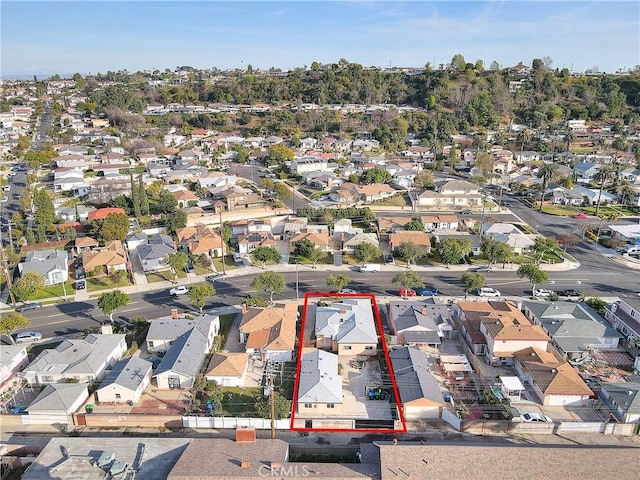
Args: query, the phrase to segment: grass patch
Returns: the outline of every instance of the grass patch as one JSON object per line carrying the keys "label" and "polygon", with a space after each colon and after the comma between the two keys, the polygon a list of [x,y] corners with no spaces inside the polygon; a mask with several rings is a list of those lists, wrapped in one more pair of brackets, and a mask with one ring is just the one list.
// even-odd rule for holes
{"label": "grass patch", "polygon": [[559,216],[570,216],[575,215],[579,213],[579,211],[573,207],[562,205],[544,205],[542,211],[547,214]]}
{"label": "grass patch", "polygon": [[73,287],[74,282],[68,281],[64,283],[64,288],[62,282],[61,284],[46,286],[33,294],[30,300],[35,300],[48,299],[53,297],[64,298],[64,291],[66,287],[66,294],[72,296],[76,293]]}
{"label": "grass patch", "polygon": [[[237,268],[232,255],[228,255],[224,256],[225,266],[224,270],[231,270]],[[213,265],[218,273],[223,271],[222,258],[213,258]]]}
{"label": "grass patch", "polygon": [[223,397],[221,402],[224,414],[241,417],[255,416],[255,403],[254,396],[255,396],[261,393],[261,388],[257,387],[246,388],[240,387],[222,387]]}
{"label": "grass patch", "polygon": [[512,224],[515,225],[522,233],[527,234],[535,234],[536,232],[535,230],[528,225],[524,224]]}
{"label": "grass patch", "polygon": [[172,273],[168,270],[163,270],[165,271],[160,271],[147,274],[147,279],[149,283],[154,283],[166,281],[173,281],[173,277]]}
{"label": "grass patch", "polygon": [[[290,255],[289,260],[289,264],[295,264],[297,260],[299,264],[312,266],[313,262],[310,260],[303,256]],[[333,265],[333,255],[327,252],[324,258],[316,262],[316,266],[321,265]]]}
{"label": "grass patch", "polygon": [[[619,206],[602,206],[601,204],[599,211],[599,217],[604,218],[615,216],[621,217],[626,216],[633,216],[638,214],[635,211],[627,207]],[[582,208],[585,212],[589,214],[594,215],[597,207],[589,207]]]}
{"label": "grass patch", "polygon": [[194,270],[197,275],[208,275],[214,272],[213,271],[213,270],[203,267],[200,265],[196,263],[195,265],[194,263]]}
{"label": "grass patch", "polygon": [[393,206],[400,207],[411,206],[411,205],[407,192],[397,194],[392,197],[377,201],[370,204],[370,205],[375,206]]}
{"label": "grass patch", "polygon": [[132,285],[128,278],[124,278],[119,280],[118,282],[114,282],[110,277],[103,277],[87,278],[86,284],[89,291],[96,291],[106,289],[116,288],[128,286]]}

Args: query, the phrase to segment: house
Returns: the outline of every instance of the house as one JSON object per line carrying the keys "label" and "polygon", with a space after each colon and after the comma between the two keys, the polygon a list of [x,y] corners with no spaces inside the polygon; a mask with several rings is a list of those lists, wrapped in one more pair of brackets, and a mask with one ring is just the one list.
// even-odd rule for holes
{"label": "house", "polygon": [[326,231],[324,232],[317,232],[314,230],[307,229],[297,234],[292,236],[289,241],[291,251],[295,250],[295,243],[302,241],[307,240],[314,244],[315,248],[325,252],[331,250],[331,238]]}
{"label": "house", "polygon": [[455,215],[448,215],[445,214],[441,215],[431,215],[421,216],[420,221],[424,224],[426,232],[430,232],[434,230],[456,230],[459,228],[460,224],[458,217]]}
{"label": "house", "polygon": [[584,302],[539,302],[525,301],[522,305],[523,314],[535,324],[541,325],[546,334],[550,336],[553,344],[564,359],[571,362],[590,357],[590,353],[594,350],[613,350],[618,349],[622,335],[607,324],[605,320]]}
{"label": "house", "polygon": [[108,273],[111,271],[127,271],[127,255],[123,248],[122,243],[118,240],[108,241],[105,246],[98,249],[86,251],[82,254],[82,264],[85,272],[92,272],[99,268],[98,273]]}
{"label": "house", "polygon": [[241,254],[249,254],[255,249],[262,246],[271,247],[276,247],[276,242],[272,234],[265,232],[255,232],[237,236],[238,252]]}
{"label": "house", "polygon": [[186,389],[191,388],[206,356],[212,350],[214,339],[220,329],[219,316],[203,315],[194,320],[180,319],[161,319],[152,321],[147,336],[147,347],[156,350],[165,352],[153,376],[156,380],[157,387],[161,389]]}
{"label": "house", "polygon": [[619,421],[625,423],[640,423],[640,383],[636,382],[600,382],[600,390],[599,399],[606,405],[613,416]]}
{"label": "house", "polygon": [[81,383],[92,383],[96,380],[101,379],[106,370],[114,364],[123,356],[127,349],[127,345],[123,334],[91,334],[83,339],[64,340],[54,348],[43,350],[23,371],[21,375],[29,384],[47,384],[60,382],[64,379],[76,380]]}
{"label": "house", "polygon": [[188,190],[180,190],[173,193],[175,197],[177,202],[177,206],[180,208],[185,208],[190,206],[190,202],[197,203],[199,199],[192,191]]}
{"label": "house", "polygon": [[400,398],[400,402],[405,419],[409,420],[426,419],[436,419],[441,418],[441,413],[445,402],[438,382],[432,374],[430,370],[429,357],[416,347],[405,346],[391,351],[389,355]]}
{"label": "house", "polygon": [[389,235],[389,248],[392,250],[399,247],[402,243],[411,242],[417,245],[424,247],[425,253],[429,253],[431,249],[431,243],[429,235],[425,232],[404,230],[402,231],[397,231]]}
{"label": "house", "polygon": [[436,299],[430,299],[424,302],[404,301],[390,301],[389,306],[389,326],[392,334],[396,336],[398,345],[405,345],[437,348],[441,343],[441,338],[451,338],[452,326],[450,321],[451,307],[442,303]]}
{"label": "house", "polygon": [[356,356],[361,355],[371,356],[377,354],[378,337],[370,299],[346,298],[341,301],[334,303],[329,306],[317,306],[315,328],[316,346],[321,349],[327,349],[342,355]]}
{"label": "house", "polygon": [[143,245],[139,245],[136,250],[144,271],[147,272],[151,272],[161,270],[165,270],[169,268],[164,262],[167,257],[170,253],[175,253],[174,243],[172,238],[163,234],[160,234],[148,237],[148,243]]}
{"label": "house", "polygon": [[377,247],[381,246],[380,245],[377,235],[373,233],[356,232],[358,233],[341,233],[337,235],[339,239],[338,244],[339,249],[346,253],[354,253],[356,247],[362,243],[368,243]]}
{"label": "house", "polygon": [[319,349],[303,349],[299,368],[297,410],[301,416],[309,415],[315,417],[339,414],[343,403],[342,378],[338,371],[338,355]]}
{"label": "house", "polygon": [[83,253],[99,246],[99,242],[91,237],[86,236],[84,237],[77,237],[74,242],[74,244],[77,254],[80,255]]}
{"label": "house", "polygon": [[540,325],[533,325],[512,302],[498,301],[479,301],[477,302],[460,302],[452,308],[453,316],[461,327],[461,334],[474,354],[485,357],[486,362],[493,365],[513,365],[513,357],[514,353],[528,347],[534,347],[542,351],[547,351],[549,339]]}
{"label": "house", "polygon": [[198,178],[198,183],[202,188],[207,189],[213,187],[232,187],[236,185],[238,177],[234,175],[225,175],[214,171],[205,173]]}
{"label": "house", "polygon": [[96,210],[89,212],[87,219],[89,221],[102,220],[106,218],[110,214],[122,214],[126,215],[126,214],[123,208],[115,207],[110,207],[106,208],[100,208]]}
{"label": "house", "polygon": [[245,351],[256,358],[265,357],[274,361],[292,361],[293,353],[295,346],[297,312],[297,305],[291,304],[270,306],[265,308],[247,307],[243,303],[242,312],[242,318],[240,324],[240,343],[245,344]]}
{"label": "house", "polygon": [[207,381],[214,381],[220,386],[225,387],[229,386],[236,387],[242,387],[244,383],[249,366],[249,355],[246,353],[216,353],[212,355],[206,368],[205,377]]}
{"label": "house", "polygon": [[413,220],[409,217],[397,217],[381,216],[376,219],[378,227],[378,231],[382,234],[383,233],[388,233],[397,231],[401,230],[405,230],[405,225]]}
{"label": "house", "polygon": [[239,211],[248,209],[263,208],[269,203],[259,195],[250,190],[236,185],[231,187],[219,187],[209,188],[207,192],[207,196],[211,196],[214,201],[219,201],[224,206],[224,210],[229,211]]}
{"label": "house", "polygon": [[531,386],[543,405],[556,406],[586,406],[588,401],[594,394],[581,377],[577,370],[551,352],[533,347],[528,347],[513,354],[515,369],[523,383],[527,383]]}
{"label": "house", "polygon": [[2,385],[15,374],[23,370],[29,363],[26,347],[24,344],[9,345],[0,344],[0,385]]}
{"label": "house", "polygon": [[573,173],[578,182],[582,182],[587,183],[591,181],[591,180],[600,169],[600,165],[595,163],[587,162],[579,162],[574,165],[573,169]]}
{"label": "house", "polygon": [[624,336],[624,345],[632,350],[637,354],[640,347],[640,299],[628,298],[618,300],[607,306],[605,310],[605,319],[619,332]]}
{"label": "house", "polygon": [[40,274],[44,279],[45,285],[55,285],[63,283],[68,280],[68,256],[66,252],[62,250],[39,250],[26,253],[25,261],[18,264],[18,269],[21,276],[31,272]]}
{"label": "house", "polygon": [[607,225],[607,228],[613,232],[614,237],[623,240],[629,244],[633,244],[640,245],[640,225],[636,224],[629,224],[627,225]]}
{"label": "house", "polygon": [[97,401],[101,403],[127,403],[131,404],[136,403],[151,381],[152,363],[137,356],[132,356],[116,363],[104,379],[98,388],[95,393]]}
{"label": "house", "polygon": [[84,179],[84,174],[80,169],[72,168],[57,168],[54,173],[54,177],[53,188],[54,192],[63,192],[72,191],[76,188],[83,186],[86,186]]}
{"label": "house", "polygon": [[475,256],[481,255],[481,242],[479,238],[475,235],[466,232],[445,230],[445,231],[432,231],[434,243],[436,246],[441,242],[446,239],[453,238],[461,240],[469,240],[471,243],[471,254]]}
{"label": "house", "polygon": [[478,207],[482,204],[482,195],[480,194],[479,187],[465,181],[459,180],[450,180],[436,185],[436,191],[426,190],[418,196],[417,201],[418,207],[441,210],[455,210]]}
{"label": "house", "polygon": [[487,223],[482,225],[480,230],[481,238],[485,239],[489,238],[507,244],[514,254],[519,254],[532,249],[535,244],[535,235],[523,234],[515,225],[507,223]]}
{"label": "house", "polygon": [[137,249],[138,246],[143,245],[148,243],[148,235],[142,232],[136,232],[138,233],[133,233],[126,236],[125,241],[126,241],[127,249],[130,251]]}
{"label": "house", "polygon": [[58,383],[47,385],[28,407],[28,411],[27,418],[23,419],[23,423],[28,424],[44,424],[48,425],[57,424],[62,424],[73,425],[74,423],[72,415],[78,410],[89,397],[88,386],[86,383]]}
{"label": "house", "polygon": [[329,171],[329,163],[327,159],[314,157],[315,156],[305,156],[303,157],[295,157],[291,163],[290,169],[292,173],[300,175],[312,172],[325,172]]}

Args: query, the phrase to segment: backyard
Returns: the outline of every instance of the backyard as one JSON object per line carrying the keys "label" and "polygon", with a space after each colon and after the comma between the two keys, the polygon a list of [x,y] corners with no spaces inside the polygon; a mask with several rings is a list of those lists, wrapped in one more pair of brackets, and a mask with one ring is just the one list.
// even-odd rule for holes
{"label": "backyard", "polygon": [[261,387],[255,387],[247,388],[241,387],[223,387],[221,390],[223,394],[223,397],[221,401],[223,410],[222,414],[226,415],[242,417],[252,416],[256,416],[254,396],[261,394]]}

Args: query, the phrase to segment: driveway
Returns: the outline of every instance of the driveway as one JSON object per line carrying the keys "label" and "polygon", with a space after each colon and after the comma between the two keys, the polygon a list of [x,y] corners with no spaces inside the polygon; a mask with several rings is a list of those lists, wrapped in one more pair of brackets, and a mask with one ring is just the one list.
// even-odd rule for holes
{"label": "driveway", "polygon": [[340,362],[343,366],[343,404],[341,412],[342,417],[352,418],[357,419],[361,418],[387,420],[392,420],[391,410],[389,399],[385,400],[369,400],[366,394],[366,387],[375,386],[380,385],[390,390],[391,385],[383,385],[382,376],[377,360],[373,359],[365,363],[362,369],[359,370],[350,366],[349,361],[351,357],[340,357]]}
{"label": "driveway", "polygon": [[134,285],[143,285],[148,284],[148,280],[140,262],[135,248],[133,251],[129,251],[129,257],[133,275]]}

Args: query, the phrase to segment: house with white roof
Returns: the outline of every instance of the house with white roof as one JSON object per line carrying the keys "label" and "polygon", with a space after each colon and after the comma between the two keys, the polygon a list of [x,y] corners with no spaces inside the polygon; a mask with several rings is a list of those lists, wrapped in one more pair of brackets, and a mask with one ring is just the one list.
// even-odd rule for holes
{"label": "house with white roof", "polygon": [[481,226],[481,237],[488,238],[501,242],[506,243],[514,254],[519,254],[523,252],[532,249],[535,244],[535,235],[523,234],[515,225],[506,223],[488,223]]}
{"label": "house with white roof", "polygon": [[336,302],[329,306],[316,306],[316,322],[315,327],[316,347],[336,352],[340,355],[354,356],[359,355],[375,355],[377,351],[378,338],[370,299],[358,298],[345,298],[340,302]]}
{"label": "house with white roof", "polygon": [[29,252],[26,256],[25,261],[18,264],[18,269],[22,277],[25,273],[33,272],[42,275],[44,279],[45,285],[56,285],[68,281],[68,254],[63,250],[40,250]]}
{"label": "house with white roof", "polygon": [[116,363],[104,379],[95,393],[98,402],[103,403],[133,403],[137,402],[144,391],[150,383],[152,370],[152,363],[137,356],[133,356]]}
{"label": "house with white roof", "polygon": [[300,415],[310,415],[314,417],[339,414],[343,403],[342,378],[338,373],[338,355],[320,349],[305,349],[302,353],[298,381],[298,393],[297,410]]}

